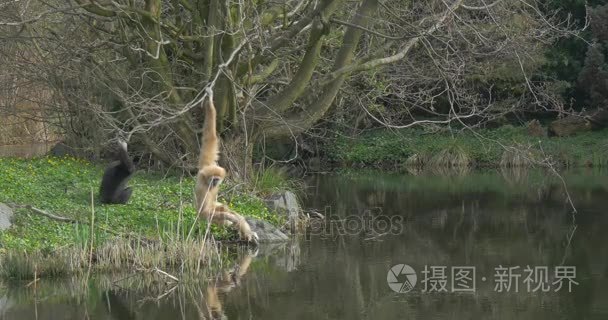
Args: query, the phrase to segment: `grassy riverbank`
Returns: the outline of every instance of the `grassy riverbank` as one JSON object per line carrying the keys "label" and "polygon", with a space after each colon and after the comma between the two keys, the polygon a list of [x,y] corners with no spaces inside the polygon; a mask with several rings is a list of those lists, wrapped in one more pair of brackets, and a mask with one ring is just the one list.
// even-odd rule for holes
{"label": "grassy riverbank", "polygon": [[[189,264],[200,269],[200,260],[211,260],[211,255],[202,251],[206,227],[204,222],[197,227],[192,193],[194,182],[191,177],[168,176],[138,171],[130,181],[134,191],[130,201],[127,205],[100,205],[97,192],[104,168],[79,159],[46,157],[29,160],[0,158],[0,201],[8,204],[31,205],[48,213],[79,221],[75,223],[55,221],[26,208],[17,209],[15,213],[14,226],[6,232],[0,232],[0,276],[22,278],[38,274],[55,275],[88,270],[91,265],[98,269],[110,269],[128,266],[140,268],[151,268]],[[223,186],[222,200],[238,212],[279,224],[279,218],[268,211],[260,199],[239,188],[228,184]],[[232,229],[213,226],[211,232],[217,240],[232,240],[236,236]]]}
{"label": "grassy riverbank", "polygon": [[361,135],[355,138],[341,137],[327,152],[330,161],[339,167],[360,167],[392,169],[399,169],[409,166],[425,167],[460,166],[494,167],[505,166],[528,166],[537,165],[548,160],[555,165],[572,167],[581,166],[608,166],[608,129],[583,133],[570,137],[534,137],[527,134],[525,127],[505,126],[494,130],[480,130],[475,133],[468,131],[439,132],[431,133],[413,129],[395,130],[381,130]]}

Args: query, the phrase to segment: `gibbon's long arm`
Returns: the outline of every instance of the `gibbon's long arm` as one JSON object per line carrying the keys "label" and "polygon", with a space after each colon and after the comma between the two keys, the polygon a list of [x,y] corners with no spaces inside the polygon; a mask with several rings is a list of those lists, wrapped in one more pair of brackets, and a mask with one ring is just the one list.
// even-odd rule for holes
{"label": "gibbon's long arm", "polygon": [[205,115],[203,127],[203,132],[198,166],[199,170],[206,166],[212,165],[216,165],[219,158],[219,146],[216,128],[216,110],[211,97],[205,104]]}
{"label": "gibbon's long arm", "polygon": [[131,158],[129,157],[127,149],[127,144],[125,141],[119,140],[118,145],[119,143],[120,149],[119,147],[118,158],[119,160],[121,165],[125,167],[129,172],[131,172],[135,171],[135,167]]}

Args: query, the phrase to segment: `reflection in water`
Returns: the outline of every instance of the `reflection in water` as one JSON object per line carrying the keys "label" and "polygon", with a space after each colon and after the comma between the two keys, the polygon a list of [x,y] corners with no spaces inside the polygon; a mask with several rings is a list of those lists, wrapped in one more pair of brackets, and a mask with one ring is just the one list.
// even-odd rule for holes
{"label": "reflection in water", "polygon": [[111,319],[122,320],[132,320],[136,319],[136,315],[134,311],[132,311],[127,303],[123,299],[119,291],[115,289],[111,289],[105,292],[105,299],[107,300],[101,302],[107,309],[107,311]]}
{"label": "reflection in water", "polygon": [[[371,175],[314,177],[307,205],[326,213],[330,221],[344,221],[362,215],[400,217],[404,226],[398,235],[363,228],[347,237],[328,232],[286,244],[262,245],[257,256],[247,252],[240,253],[233,266],[226,266],[220,274],[208,281],[184,281],[176,286],[160,278],[143,281],[138,277],[114,283],[125,276],[101,277],[83,284],[77,281],[42,281],[36,289],[19,284],[11,284],[0,290],[0,319],[209,319],[216,317],[226,319],[594,319],[606,319],[608,315],[608,247],[607,217],[605,209],[608,204],[608,178],[600,172],[578,172],[565,175],[569,193],[578,211],[574,217],[561,181],[546,173],[533,172],[473,172],[468,175],[436,176],[391,176]],[[478,280],[475,293],[423,293],[420,281],[411,292],[404,294],[395,293],[386,285],[387,273],[392,266],[400,263],[411,265],[421,279],[424,266],[475,266]],[[497,292],[493,281],[496,267],[556,266],[562,263],[576,267],[578,284],[572,291],[529,292],[520,278],[519,292]]]}
{"label": "reflection in water", "polygon": [[[200,288],[186,288],[187,294],[191,299],[181,300],[182,296],[176,283],[164,292],[156,297],[149,297],[134,304],[130,299],[129,289],[120,291],[115,288],[110,289],[104,292],[101,297],[106,299],[101,302],[111,319],[120,320],[132,320],[139,319],[137,311],[139,302],[146,300],[155,301],[161,303],[164,298],[176,291],[180,307],[188,303],[194,306],[197,312],[198,317],[195,319],[226,319],[222,301],[223,297],[239,286],[241,282],[242,277],[247,273],[252,261],[257,256],[257,252],[246,251],[239,257],[239,263],[229,269],[222,269],[211,279],[204,284],[205,290],[196,292]],[[172,312],[174,309],[165,309]]]}
{"label": "reflection in water", "polygon": [[199,314],[202,320],[208,317],[214,319],[224,319],[224,312],[219,294],[227,294],[240,284],[242,277],[246,274],[253,259],[258,253],[253,254],[248,252],[249,253],[244,254],[239,264],[233,269],[229,271],[221,271],[218,275],[211,283],[207,285],[206,292],[204,299],[204,305],[206,308],[199,307]]}

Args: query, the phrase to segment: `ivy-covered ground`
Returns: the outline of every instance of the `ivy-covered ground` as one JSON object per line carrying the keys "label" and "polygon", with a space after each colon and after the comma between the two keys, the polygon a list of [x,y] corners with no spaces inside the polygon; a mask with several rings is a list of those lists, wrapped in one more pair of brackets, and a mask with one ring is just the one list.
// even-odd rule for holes
{"label": "ivy-covered ground", "polygon": [[[98,190],[104,167],[70,157],[62,158],[45,157],[33,159],[0,158],[0,202],[12,205],[29,205],[55,215],[75,219],[83,223],[68,223],[55,221],[35,213],[27,208],[15,209],[14,227],[0,234],[0,269],[8,267],[6,256],[46,257],[55,255],[59,251],[72,250],[72,254],[80,249],[85,252],[105,246],[110,246],[124,238],[156,241],[176,247],[186,247],[179,244],[202,238],[207,224],[196,221],[193,200],[194,178],[187,176],[167,175],[137,171],[129,182],[135,191],[127,205],[104,205],[99,202]],[[266,220],[278,225],[282,222],[264,206],[263,201],[246,190],[231,187],[229,183],[222,186],[221,199],[237,212]],[[215,239],[226,240],[235,237],[236,233],[230,228],[212,226],[211,231]]]}

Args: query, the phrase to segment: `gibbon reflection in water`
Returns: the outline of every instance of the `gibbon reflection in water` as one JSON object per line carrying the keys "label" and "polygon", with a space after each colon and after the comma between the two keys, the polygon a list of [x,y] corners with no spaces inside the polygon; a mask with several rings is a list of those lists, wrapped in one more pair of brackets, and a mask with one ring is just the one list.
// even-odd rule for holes
{"label": "gibbon reflection in water", "polygon": [[206,312],[200,309],[199,310],[200,319],[227,319],[224,313],[221,297],[220,295],[225,295],[240,285],[241,279],[247,272],[253,259],[257,256],[258,250],[254,252],[248,251],[234,268],[229,270],[224,270],[218,274],[216,278],[210,282],[206,289],[206,292],[203,301],[206,307]]}
{"label": "gibbon reflection in water", "polygon": [[[166,319],[167,314],[174,314],[177,310],[169,308],[159,308],[157,313],[140,303],[148,301],[155,301],[155,305],[163,300],[165,306],[175,304],[175,302],[169,302],[171,297],[179,299],[179,305],[186,305],[195,307],[194,313],[181,313],[181,317],[177,317],[173,319],[192,319],[192,315],[202,320],[227,319],[223,309],[222,299],[233,290],[240,286],[242,277],[247,273],[252,262],[259,252],[247,250],[233,268],[226,268],[217,273],[214,277],[208,280],[205,288],[191,290],[187,284],[178,284],[162,293],[155,293],[150,296],[142,297],[138,295],[130,295],[128,290],[112,289],[105,292],[102,297],[102,304],[105,309],[104,314],[109,315],[109,319],[121,320],[149,319]],[[132,302],[135,297],[137,303]],[[201,294],[192,294],[196,292]]]}

